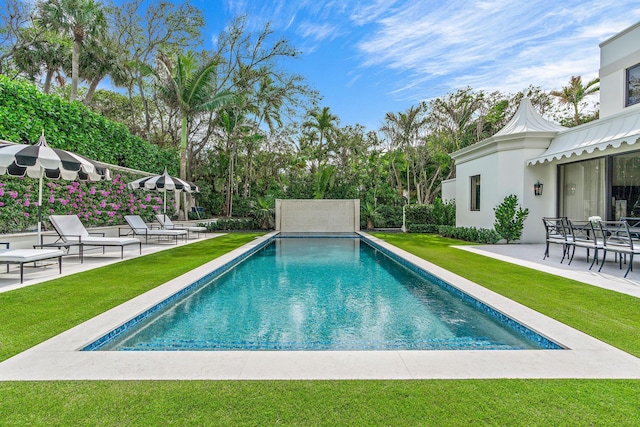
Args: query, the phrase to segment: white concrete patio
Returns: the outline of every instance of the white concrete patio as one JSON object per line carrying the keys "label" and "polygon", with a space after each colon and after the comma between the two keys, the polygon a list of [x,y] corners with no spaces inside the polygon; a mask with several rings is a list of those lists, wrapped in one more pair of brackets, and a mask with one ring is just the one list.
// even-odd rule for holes
{"label": "white concrete patio", "polygon": [[[623,262],[621,270],[618,262],[614,261],[614,255],[609,253],[601,272],[598,272],[600,265],[595,265],[589,270],[593,255],[592,251],[588,263],[586,257],[586,250],[581,248],[576,249],[574,258],[570,265],[568,259],[562,261],[562,246],[550,244],[550,256],[544,259],[545,244],[502,244],[500,245],[458,246],[459,249],[476,253],[552,274],[582,282],[591,285],[631,295],[640,298],[640,259],[634,259],[634,271],[630,271],[627,278],[623,277],[627,267]],[[602,251],[599,256],[602,258]]]}
{"label": "white concrete patio", "polygon": [[[568,378],[623,378],[640,379],[640,359],[628,354],[427,262],[372,237],[377,243],[404,257],[543,335],[564,346],[567,350],[463,351],[328,351],[306,352],[252,351],[123,352],[105,351],[82,352],[78,350],[117,326],[258,243],[259,239],[240,249],[236,250],[36,346],[0,364],[0,380],[175,380],[354,379]],[[534,254],[533,248],[523,246],[518,249]],[[511,244],[507,249],[509,253],[516,254]],[[559,259],[552,258],[551,263],[559,263]],[[626,282],[620,285],[634,285]]]}

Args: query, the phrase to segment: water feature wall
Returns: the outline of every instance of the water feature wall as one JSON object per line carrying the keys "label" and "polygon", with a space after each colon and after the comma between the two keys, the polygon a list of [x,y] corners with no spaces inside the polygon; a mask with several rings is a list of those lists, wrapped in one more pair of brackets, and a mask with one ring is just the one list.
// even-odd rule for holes
{"label": "water feature wall", "polygon": [[311,199],[278,199],[276,203],[276,230],[285,233],[352,233],[360,229],[360,199],[337,200]]}

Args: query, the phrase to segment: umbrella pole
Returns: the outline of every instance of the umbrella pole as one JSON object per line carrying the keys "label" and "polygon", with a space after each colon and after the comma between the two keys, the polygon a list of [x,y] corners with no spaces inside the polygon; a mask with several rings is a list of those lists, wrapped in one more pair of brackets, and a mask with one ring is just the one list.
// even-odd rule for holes
{"label": "umbrella pole", "polygon": [[165,190],[163,193],[163,213],[166,217],[166,195],[167,191]]}
{"label": "umbrella pole", "polygon": [[43,178],[44,170],[39,178],[39,182],[38,205],[38,214],[37,237],[37,241],[39,245],[42,245],[42,238],[41,234],[42,228],[42,196]]}

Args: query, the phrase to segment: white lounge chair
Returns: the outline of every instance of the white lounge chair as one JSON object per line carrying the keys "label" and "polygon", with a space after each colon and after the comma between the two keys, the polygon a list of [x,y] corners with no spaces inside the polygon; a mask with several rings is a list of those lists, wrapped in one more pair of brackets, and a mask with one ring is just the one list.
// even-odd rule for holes
{"label": "white lounge chair", "polygon": [[207,229],[206,227],[198,226],[186,226],[182,224],[174,224],[170,218],[170,217],[164,214],[157,214],[156,218],[163,229],[168,230],[187,230],[187,238],[189,238],[189,232],[193,232],[198,233],[198,238],[200,233],[206,233]]}
{"label": "white lounge chair", "polygon": [[123,259],[124,252],[124,246],[138,244],[140,254],[142,253],[141,248],[142,243],[138,238],[105,237],[103,233],[89,233],[76,215],[52,215],[48,218],[63,242],[70,244],[77,244],[79,247],[79,252],[82,263],[83,259],[83,250],[84,246],[94,246],[103,248],[103,253],[106,246],[119,246],[121,249],[121,259]]}
{"label": "white lounge chair", "polygon": [[7,274],[9,271],[9,264],[19,264],[20,268],[20,283],[23,283],[24,271],[24,264],[54,258],[58,258],[59,269],[60,275],[62,272],[62,257],[65,253],[61,250],[57,249],[9,249],[9,243],[0,243],[6,245],[6,249],[0,249],[0,263],[7,263]]}
{"label": "white lounge chair", "polygon": [[184,239],[188,234],[187,230],[173,230],[155,229],[149,228],[142,218],[137,215],[128,215],[124,217],[131,230],[131,232],[125,234],[126,235],[131,234],[145,236],[145,243],[148,243],[148,238],[151,236],[156,236],[158,240],[162,237],[173,237],[177,245],[178,237],[182,237]]}

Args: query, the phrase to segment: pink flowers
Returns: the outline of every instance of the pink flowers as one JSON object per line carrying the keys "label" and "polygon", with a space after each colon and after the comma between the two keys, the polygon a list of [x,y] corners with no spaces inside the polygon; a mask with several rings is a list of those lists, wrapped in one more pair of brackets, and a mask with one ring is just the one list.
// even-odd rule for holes
{"label": "pink flowers", "polygon": [[[45,216],[53,214],[74,214],[81,218],[86,226],[95,226],[122,223],[122,216],[131,213],[141,215],[147,220],[162,209],[162,197],[155,193],[129,190],[119,173],[113,181],[88,183],[70,182],[59,183],[47,181],[43,196],[43,204]],[[31,178],[17,179],[12,177],[0,183],[0,233],[23,231],[33,228],[37,220],[38,203],[36,203],[38,192],[37,180]],[[138,177],[126,177],[126,181],[133,180]]]}

